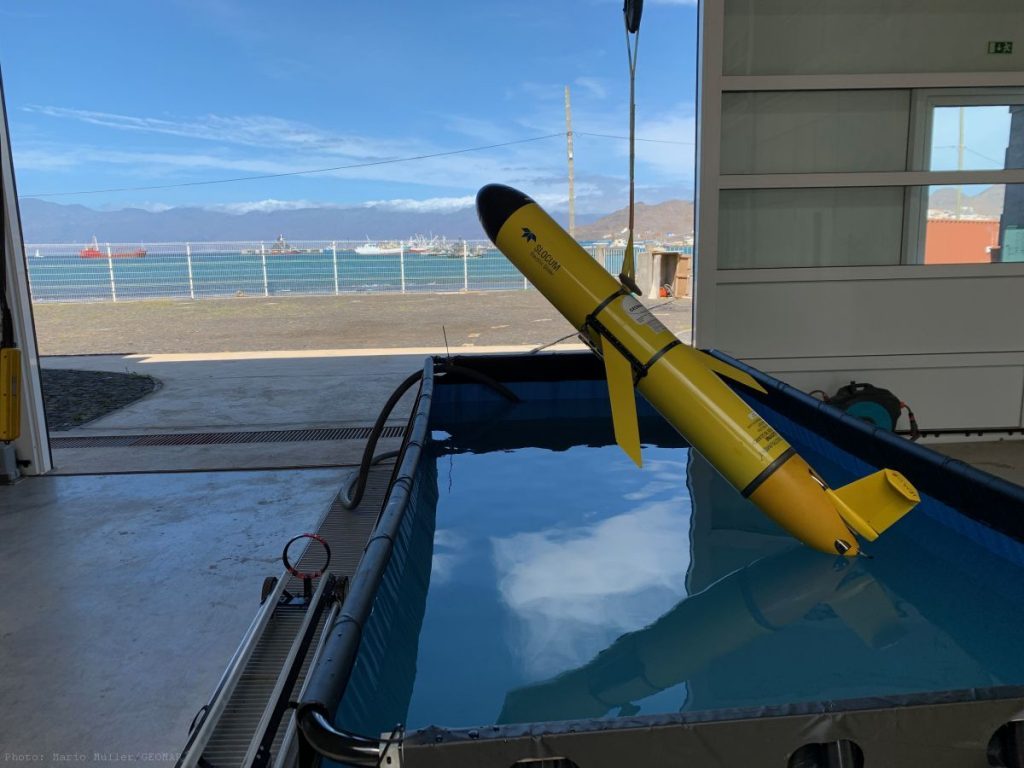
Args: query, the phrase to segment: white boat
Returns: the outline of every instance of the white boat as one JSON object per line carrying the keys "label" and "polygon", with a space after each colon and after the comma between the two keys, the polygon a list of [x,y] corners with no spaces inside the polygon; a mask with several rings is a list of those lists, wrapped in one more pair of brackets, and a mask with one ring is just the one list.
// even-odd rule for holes
{"label": "white boat", "polygon": [[399,255],[403,250],[401,243],[394,243],[390,242],[382,243],[368,242],[354,248],[355,253],[362,255]]}

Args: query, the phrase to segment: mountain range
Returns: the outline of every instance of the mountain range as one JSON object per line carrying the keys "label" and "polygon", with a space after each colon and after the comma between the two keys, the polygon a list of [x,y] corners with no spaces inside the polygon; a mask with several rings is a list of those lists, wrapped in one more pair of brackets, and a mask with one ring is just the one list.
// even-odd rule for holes
{"label": "mountain range", "polygon": [[[999,218],[1002,214],[1004,207],[1005,185],[997,184],[989,187],[974,195],[962,193],[960,199],[961,212],[968,214],[989,218]],[[938,189],[929,196],[929,209],[949,214],[955,213],[957,209],[957,189],[952,187]]]}
{"label": "mountain range", "polygon": [[314,207],[237,213],[213,208],[177,207],[156,211],[133,208],[114,210],[96,210],[80,205],[67,205],[25,198],[20,204],[24,238],[27,243],[89,242],[94,235],[102,242],[143,242],[273,240],[282,232],[291,240],[332,240],[405,239],[419,233],[431,233],[454,238],[481,239],[485,237],[472,207],[449,211],[418,212],[382,205],[343,207]]}
{"label": "mountain range", "polygon": [[[178,207],[158,211],[130,208],[108,211],[27,198],[19,201],[25,243],[84,243],[96,236],[101,242],[145,243],[187,241],[273,240],[282,232],[291,240],[355,240],[406,239],[418,233],[429,233],[455,239],[486,239],[473,207],[442,211],[414,211],[383,203],[338,208],[327,206],[238,213],[214,208]],[[640,239],[653,239],[671,232],[688,234],[692,229],[692,202],[676,200],[654,205],[636,204],[637,233]],[[582,239],[605,239],[616,237],[627,222],[627,209],[623,208],[607,216],[577,215],[577,238]],[[567,223],[565,214],[557,212],[553,215],[564,227]]]}
{"label": "mountain range", "polygon": [[[323,240],[406,239],[418,233],[429,233],[455,239],[485,239],[473,206],[445,211],[407,210],[387,203],[344,207],[323,206],[291,209],[257,210],[240,213],[215,208],[177,207],[156,211],[134,208],[98,210],[79,205],[68,205],[28,198],[20,201],[24,238],[27,243],[81,243],[90,241],[94,235],[102,242],[164,242],[187,241],[273,240],[282,232],[291,240]],[[656,204],[636,203],[635,226],[637,240],[678,239],[693,232],[693,202],[684,200],[671,200]],[[577,215],[576,237],[581,240],[606,240],[624,236],[628,221],[628,208],[623,208],[604,216]],[[995,184],[977,194],[960,196],[963,210],[981,216],[997,217],[1002,213],[1004,186]],[[956,190],[942,187],[928,198],[931,210],[950,211],[956,208]],[[566,215],[557,211],[554,218],[566,227]]]}
{"label": "mountain range", "polygon": [[[640,240],[661,240],[674,237],[679,239],[693,232],[693,220],[694,210],[692,201],[670,200],[662,203],[650,205],[638,202],[635,207],[635,237]],[[628,208],[623,208],[589,223],[577,226],[575,234],[579,240],[603,240],[624,237],[628,226]]]}

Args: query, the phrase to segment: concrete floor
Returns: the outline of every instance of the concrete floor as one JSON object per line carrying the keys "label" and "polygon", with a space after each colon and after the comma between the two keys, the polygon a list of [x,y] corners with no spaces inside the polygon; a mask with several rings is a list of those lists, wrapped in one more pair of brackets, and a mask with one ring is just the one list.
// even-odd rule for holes
{"label": "concrete floor", "polygon": [[1024,440],[1000,440],[1002,441],[927,444],[929,448],[971,464],[984,471],[1010,481],[1024,487]]}
{"label": "concrete floor", "polygon": [[0,749],[4,762],[58,763],[58,756],[84,756],[83,763],[109,762],[111,754],[129,755],[127,759],[173,765],[195,712],[207,699],[257,609],[262,578],[281,573],[280,552],[288,537],[312,528],[328,506],[347,471],[322,469],[286,472],[243,472],[158,475],[31,478],[0,489],[0,580],[7,586],[0,608]]}

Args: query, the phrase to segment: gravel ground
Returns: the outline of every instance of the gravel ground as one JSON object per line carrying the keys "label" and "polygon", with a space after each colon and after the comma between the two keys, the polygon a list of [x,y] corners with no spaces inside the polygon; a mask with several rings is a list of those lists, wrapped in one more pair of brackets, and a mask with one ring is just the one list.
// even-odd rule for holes
{"label": "gravel ground", "polygon": [[[547,344],[574,332],[571,327],[537,291],[514,292],[266,298],[236,298],[189,301],[172,300],[36,305],[34,310],[39,350],[43,356],[98,354],[142,354],[423,347],[442,347],[446,338],[452,350],[468,351],[479,346]],[[66,430],[114,411],[154,391],[160,383],[148,376],[90,371],[43,369],[43,391],[50,430]],[[669,328],[688,341],[690,334],[690,299],[647,302]]]}
{"label": "gravel ground", "polygon": [[[175,300],[35,305],[34,312],[41,355],[220,352],[444,346],[443,328],[452,349],[486,345],[545,344],[574,331],[542,296],[533,290],[483,293],[208,299],[196,301]],[[690,333],[690,299],[647,301],[667,326],[687,341]]]}
{"label": "gravel ground", "polygon": [[94,371],[53,369],[44,368],[41,372],[43,395],[48,426],[51,431],[67,430],[93,420],[125,406],[155,391],[161,384],[151,376]]}

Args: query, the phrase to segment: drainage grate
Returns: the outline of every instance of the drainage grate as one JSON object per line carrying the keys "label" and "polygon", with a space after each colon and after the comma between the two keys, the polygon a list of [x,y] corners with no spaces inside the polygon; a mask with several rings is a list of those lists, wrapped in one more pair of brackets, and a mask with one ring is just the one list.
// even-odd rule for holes
{"label": "drainage grate", "polygon": [[[370,436],[371,427],[356,427],[235,432],[209,432],[138,435],[85,436],[51,437],[50,444],[53,449],[79,448],[151,447],[289,442],[311,441],[364,440]],[[405,433],[405,426],[386,426],[382,433],[382,438],[402,438]]]}

